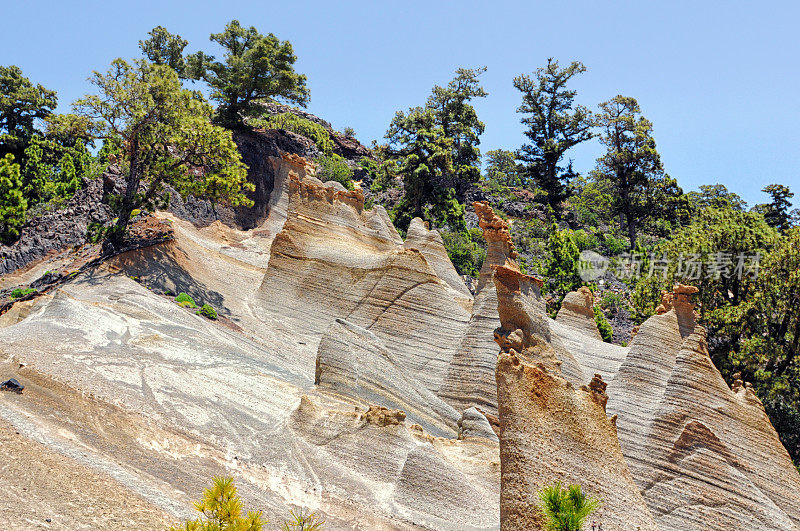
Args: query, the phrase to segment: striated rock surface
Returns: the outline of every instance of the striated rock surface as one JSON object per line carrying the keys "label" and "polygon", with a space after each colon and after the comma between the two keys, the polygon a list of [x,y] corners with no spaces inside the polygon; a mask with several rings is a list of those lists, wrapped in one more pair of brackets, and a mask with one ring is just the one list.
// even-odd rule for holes
{"label": "striated rock surface", "polygon": [[594,319],[594,296],[590,288],[583,286],[576,291],[568,293],[563,300],[557,316],[556,321],[574,329],[581,331],[594,339],[602,340]]}
{"label": "striated rock surface", "polygon": [[[728,389],[707,357],[704,330],[696,324],[688,285],[665,295],[660,314],[645,322],[630,348],[603,343],[597,336],[587,291],[572,293],[556,321],[546,316],[536,280],[518,271],[507,225],[482,202],[474,206],[490,247],[474,300],[449,263],[439,235],[415,219],[403,242],[383,208],[365,209],[363,192],[319,181],[299,139],[269,131],[239,140],[253,161],[251,179],[263,180],[252,212],[214,210],[188,199],[154,221],[171,229],[172,240],[123,253],[101,264],[70,272],[75,259],[42,254],[34,265],[2,277],[7,286],[58,280],[45,294],[13,304],[0,318],[0,382],[13,378],[24,387],[24,393],[0,393],[1,468],[21,478],[0,474],[0,511],[33,528],[49,516],[53,527],[160,528],[193,515],[192,503],[214,475],[233,475],[244,499],[275,523],[300,506],[321,513],[328,529],[498,529],[502,507],[503,529],[534,529],[540,524],[533,509],[537,489],[556,480],[579,484],[605,501],[596,518],[607,529],[798,529],[799,477],[747,382]],[[219,319],[212,322],[173,302],[180,291],[217,308]],[[114,491],[98,503],[94,487],[73,488],[77,477]]]}
{"label": "striated rock surface", "polygon": [[[256,229],[242,230],[216,221],[202,228],[168,213],[159,214],[175,231],[171,241],[123,253],[96,269],[70,278],[51,293],[14,307],[0,320],[0,374],[26,385],[23,395],[0,396],[0,416],[18,432],[58,454],[75,458],[77,470],[115,479],[121,498],[135,496],[175,521],[192,515],[192,503],[214,475],[232,475],[249,505],[264,509],[269,520],[280,521],[295,507],[320,511],[330,529],[490,529],[498,527],[499,458],[493,432],[470,416],[463,439],[463,414],[435,396],[469,320],[470,296],[456,284],[438,235],[419,226],[410,240],[403,243],[382,208],[364,210],[362,193],[314,179],[312,165],[300,156],[285,154],[269,158],[276,188]],[[183,291],[217,309],[221,318],[214,323],[174,303],[170,295]],[[92,525],[84,497],[66,522],[73,527]],[[25,460],[27,447],[12,445],[15,460]],[[4,515],[9,503],[24,504],[24,496],[0,502]]]}
{"label": "striated rock surface", "polygon": [[561,375],[562,363],[551,343],[549,319],[542,309],[539,286],[532,278],[522,274],[513,262],[494,268],[494,282],[496,286],[501,327],[495,332],[495,338],[501,349],[496,368],[501,466],[501,530],[544,529],[544,523],[538,509],[538,492],[544,487],[559,481],[563,484],[580,484],[585,492],[601,499],[604,504],[595,516],[607,529],[658,529],[631,475],[619,445],[613,420],[607,417],[605,384],[599,375],[577,389]]}
{"label": "striated rock surface", "polygon": [[661,312],[644,323],[631,345],[629,354],[609,388],[609,411],[617,414],[619,439],[632,473],[661,529],[800,529],[800,476],[791,470],[793,466],[753,391],[745,386],[730,390],[708,356],[705,329],[697,324],[691,297],[698,289],[677,284],[673,293],[663,296]]}
{"label": "striated rock surface", "polygon": [[491,281],[492,267],[502,265],[517,256],[506,222],[495,214],[487,202],[475,202],[473,206],[487,243],[487,256],[482,266],[470,317],[467,327],[460,344],[450,364],[446,378],[439,392],[440,396],[458,409],[462,410],[477,406],[492,414],[497,413],[497,397],[494,373],[497,355],[496,345],[492,340],[493,333],[500,323],[497,314],[497,300],[496,293]]}

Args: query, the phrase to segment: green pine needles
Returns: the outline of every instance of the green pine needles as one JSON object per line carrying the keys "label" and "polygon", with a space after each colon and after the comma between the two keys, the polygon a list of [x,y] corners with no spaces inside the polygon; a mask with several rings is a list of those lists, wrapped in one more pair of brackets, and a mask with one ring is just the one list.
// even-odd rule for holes
{"label": "green pine needles", "polygon": [[[169,531],[263,531],[268,521],[262,517],[262,511],[248,511],[246,516],[243,516],[243,504],[231,477],[214,477],[212,487],[204,490],[202,499],[194,504],[196,509],[203,515],[197,519],[185,522],[183,526],[177,527],[170,527]],[[290,511],[291,518],[283,523],[281,529],[285,531],[322,531],[325,522],[314,512],[303,510],[296,511]]]}
{"label": "green pine needles", "polygon": [[186,522],[183,527],[171,527],[170,531],[262,531],[266,522],[261,519],[262,511],[248,511],[247,516],[242,517],[243,504],[231,477],[214,477],[212,487],[205,490],[201,501],[195,503],[195,508],[203,514],[198,519]]}
{"label": "green pine needles", "polygon": [[580,531],[589,515],[596,511],[601,505],[600,500],[586,495],[579,485],[571,485],[564,489],[559,481],[554,484],[544,488],[540,491],[539,496],[542,503],[539,508],[545,519],[545,528],[549,531]]}

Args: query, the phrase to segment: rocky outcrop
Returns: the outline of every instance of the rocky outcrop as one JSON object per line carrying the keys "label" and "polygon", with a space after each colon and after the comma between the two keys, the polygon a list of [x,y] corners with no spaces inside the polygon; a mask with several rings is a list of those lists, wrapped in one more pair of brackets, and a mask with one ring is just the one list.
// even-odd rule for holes
{"label": "rocky outcrop", "polygon": [[538,282],[520,272],[514,263],[509,261],[504,265],[494,267],[494,281],[496,286],[501,327],[494,334],[501,349],[496,368],[501,468],[501,496],[500,500],[501,530],[544,529],[542,517],[538,509],[540,489],[556,482],[581,485],[585,492],[602,500],[602,507],[595,516],[607,529],[657,529],[643,498],[629,471],[618,442],[614,422],[606,414],[605,384],[599,375],[577,389],[561,376],[561,361],[552,346],[549,319],[543,311]]}
{"label": "rocky outcrop", "polygon": [[381,407],[402,410],[404,419],[407,415],[410,422],[421,425],[428,433],[445,437],[455,437],[458,429],[459,414],[429,390],[419,385],[415,380],[406,378],[403,366],[398,364],[393,355],[376,335],[365,329],[341,319],[337,319],[320,341],[317,357],[315,383],[323,389],[331,389],[343,395],[361,399],[366,403]]}
{"label": "rocky outcrop", "polygon": [[[310,160],[251,136],[263,187],[256,211],[244,223],[182,211],[156,213],[156,220],[172,230],[170,240],[129,251],[76,272],[48,257],[30,269],[10,275],[15,283],[51,282],[48,292],[13,305],[0,319],[0,381],[15,379],[25,392],[0,394],[0,425],[5,460],[18,472],[29,455],[47,458],[55,472],[20,492],[15,481],[1,478],[0,514],[21,515],[20,507],[48,506],[73,513],[56,524],[72,528],[103,526],[86,496],[60,493],[74,477],[88,477],[119,494],[103,498],[103,508],[125,516],[124,500],[137,498],[130,521],[142,522],[137,507],[160,514],[159,527],[193,515],[192,504],[213,475],[234,476],[243,498],[275,522],[299,506],[321,513],[329,529],[497,529],[502,508],[503,528],[537,528],[536,490],[557,480],[578,484],[605,503],[595,518],[606,529],[798,529],[799,478],[748,383],[739,380],[728,390],[711,363],[690,298],[694,288],[679,286],[665,298],[660,313],[644,323],[630,348],[601,342],[593,332],[592,302],[586,291],[572,293],[556,321],[546,316],[538,279],[520,273],[506,223],[483,204],[474,205],[488,242],[488,256],[473,302],[448,260],[439,235],[415,219],[404,242],[381,207],[365,208],[363,191],[317,180]],[[215,307],[220,318],[213,322],[173,302],[180,291]]]}
{"label": "rocky outcrop", "polygon": [[302,109],[283,104],[276,102],[268,102],[260,104],[266,114],[277,114],[290,113],[320,125],[325,128],[330,135],[334,145],[333,151],[348,161],[358,162],[362,157],[371,157],[372,155],[369,149],[364,146],[354,138],[346,136],[334,130],[331,124],[323,119]]}
{"label": "rocky outcrop", "polygon": [[[175,230],[171,241],[121,254],[100,267],[69,279],[56,290],[35,300],[28,312],[10,312],[0,323],[0,376],[17,379],[26,389],[15,403],[0,398],[0,415],[17,429],[61,451],[79,454],[87,471],[118,475],[126,492],[163,506],[174,518],[190,516],[192,503],[213,475],[233,475],[247,504],[264,509],[266,518],[280,521],[292,506],[321,511],[329,527],[496,529],[499,462],[493,433],[476,417],[466,416],[435,396],[469,319],[469,297],[439,276],[451,277],[438,236],[420,225],[410,241],[403,242],[381,208],[365,209],[361,193],[315,179],[312,165],[301,156],[269,157],[278,193],[270,194],[266,216],[257,228],[245,231],[216,221],[202,228],[168,213],[159,213]],[[213,322],[175,304],[167,293],[185,292],[217,309],[221,319]]]}
{"label": "rocky outcrop", "polygon": [[556,320],[561,323],[576,330],[580,330],[591,337],[598,340],[603,340],[597,328],[593,311],[594,303],[594,296],[590,288],[583,286],[576,291],[568,293],[563,300],[557,316]]}
{"label": "rocky outcrop", "polygon": [[672,293],[663,294],[659,313],[644,323],[632,343],[628,355],[608,388],[610,412],[618,415],[619,440],[634,477],[661,529],[797,529],[800,525],[800,499],[791,493],[800,492],[800,479],[754,393],[742,384],[730,390],[709,358],[705,329],[697,324],[691,297],[698,290],[692,286],[677,285]]}
{"label": "rocky outcrop", "polygon": [[64,209],[48,212],[30,220],[22,229],[20,238],[11,245],[0,244],[0,275],[6,274],[26,266],[37,260],[44,258],[47,254],[59,252],[71,247],[86,244],[88,226],[93,223],[105,224],[112,219],[114,215],[108,205],[103,202],[105,194],[116,189],[118,178],[114,172],[103,174],[103,178],[88,182],[85,187],[77,191]]}
{"label": "rocky outcrop", "polygon": [[497,315],[497,299],[495,290],[491,280],[493,272],[491,267],[502,265],[517,256],[507,223],[503,219],[496,215],[487,202],[474,202],[473,207],[487,244],[487,254],[480,273],[470,319],[462,340],[450,365],[446,379],[439,392],[440,396],[458,409],[463,410],[476,406],[492,414],[497,413],[497,397],[494,373],[497,355],[496,346],[491,338],[494,331],[500,324]]}

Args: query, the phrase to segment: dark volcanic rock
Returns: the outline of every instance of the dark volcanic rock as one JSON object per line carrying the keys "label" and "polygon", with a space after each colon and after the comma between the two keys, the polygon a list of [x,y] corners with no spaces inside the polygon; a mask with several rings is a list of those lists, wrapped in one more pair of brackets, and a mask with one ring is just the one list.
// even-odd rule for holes
{"label": "dark volcanic rock", "polygon": [[92,223],[106,223],[113,218],[113,213],[107,204],[102,201],[107,193],[116,192],[119,180],[114,172],[115,168],[111,167],[101,178],[90,182],[70,199],[64,209],[45,213],[31,220],[23,227],[20,239],[11,245],[0,245],[0,275],[19,269],[43,257],[53,251],[59,251],[72,246],[83,245],[86,241],[87,226]]}
{"label": "dark volcanic rock", "polygon": [[168,189],[171,195],[169,211],[181,218],[189,221],[198,226],[206,226],[218,219],[226,225],[245,230],[252,229],[265,219],[268,213],[267,207],[274,185],[274,170],[269,157],[279,157],[284,153],[294,153],[309,159],[317,157],[320,153],[315,144],[307,138],[288,131],[280,130],[258,130],[254,131],[236,131],[233,136],[241,154],[243,162],[248,166],[248,179],[257,188],[247,196],[254,201],[254,207],[228,207],[192,197],[183,198],[173,189]]}
{"label": "dark volcanic rock", "polygon": [[20,384],[16,379],[12,378],[0,384],[0,390],[5,391],[15,392],[19,394],[24,390],[24,385]]}

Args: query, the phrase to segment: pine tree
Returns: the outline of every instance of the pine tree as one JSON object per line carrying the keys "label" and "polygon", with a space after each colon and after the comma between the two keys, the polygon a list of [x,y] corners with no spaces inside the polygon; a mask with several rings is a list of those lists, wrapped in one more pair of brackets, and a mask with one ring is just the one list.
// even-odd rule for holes
{"label": "pine tree", "polygon": [[579,485],[571,485],[564,489],[559,481],[553,485],[546,487],[538,494],[543,505],[539,507],[545,519],[545,528],[549,531],[580,531],[589,515],[596,511],[601,505],[599,500],[586,496]]}
{"label": "pine tree", "polygon": [[437,125],[441,127],[443,135],[451,141],[452,177],[447,185],[454,188],[460,195],[466,188],[468,184],[477,182],[480,177],[480,137],[485,129],[484,123],[479,120],[475,109],[469,102],[474,99],[487,97],[487,93],[479,84],[479,76],[486,71],[486,67],[474,69],[458,68],[456,76],[446,87],[435,86],[426,104],[426,108],[433,111]]}
{"label": "pine tree", "polygon": [[608,101],[600,104],[602,113],[597,116],[596,123],[602,130],[600,141],[607,149],[606,154],[597,160],[596,179],[605,179],[613,185],[615,199],[614,210],[623,220],[627,228],[631,251],[636,247],[637,231],[639,220],[650,216],[659,210],[665,199],[657,200],[658,183],[665,179],[661,162],[652,133],[653,124],[641,115],[640,107],[634,98],[619,95]]}
{"label": "pine tree", "polygon": [[8,154],[0,160],[0,241],[7,244],[13,242],[19,235],[19,230],[25,220],[25,214],[27,207],[27,202],[23,196],[19,165],[15,163],[13,155]]}
{"label": "pine tree", "polygon": [[262,531],[265,523],[262,519],[262,511],[248,512],[246,517],[242,516],[243,505],[241,499],[237,494],[237,489],[233,483],[233,478],[214,477],[212,487],[205,490],[201,501],[195,503],[195,508],[204,515],[196,520],[186,522],[183,528],[170,527],[170,531]]}
{"label": "pine tree", "polygon": [[230,126],[240,124],[243,116],[260,114],[256,103],[278,98],[304,106],[308,103],[309,95],[305,75],[298,74],[293,70],[296,59],[291,43],[279,40],[274,34],[261,35],[255,27],[245,28],[236,20],[232,20],[222,33],[211,34],[210,39],[220,45],[225,51],[224,62],[215,60],[214,56],[207,55],[202,51],[188,56],[186,73],[189,78],[204,81],[211,87],[210,99],[220,102],[220,120]]}
{"label": "pine tree", "polygon": [[205,198],[214,202],[226,201],[232,205],[253,205],[242,191],[255,189],[247,180],[246,168],[229,131],[211,123],[212,109],[199,93],[183,89],[175,71],[166,65],[157,65],[138,59],[132,65],[121,59],[116,59],[106,74],[95,72],[91,82],[99,89],[99,95],[89,95],[73,104],[79,116],[89,118],[93,125],[92,134],[94,138],[119,142],[121,148],[118,154],[126,182],[125,192],[120,199],[118,220],[109,243],[112,247],[120,244],[133,210],[143,208],[151,209],[163,200],[164,185],[169,184],[181,194]]}
{"label": "pine tree", "polygon": [[575,76],[587,70],[581,62],[573,62],[564,69],[559,68],[558,61],[550,58],[546,67],[537,69],[532,77],[524,74],[514,79],[514,85],[522,94],[523,102],[516,111],[525,115],[520,121],[527,127],[525,134],[531,143],[521,146],[518,159],[527,164],[526,172],[548,195],[548,202],[556,214],[560,214],[561,204],[569,195],[568,184],[574,173],[569,163],[565,166],[560,162],[569,148],[593,138],[591,112],[585,107],[573,104],[577,92],[567,88],[568,82]]}
{"label": "pine tree", "polygon": [[581,282],[578,272],[578,264],[580,257],[580,252],[568,230],[560,231],[557,225],[553,224],[547,244],[548,256],[546,266],[546,275],[553,291],[560,299],[567,293],[581,286]]}

